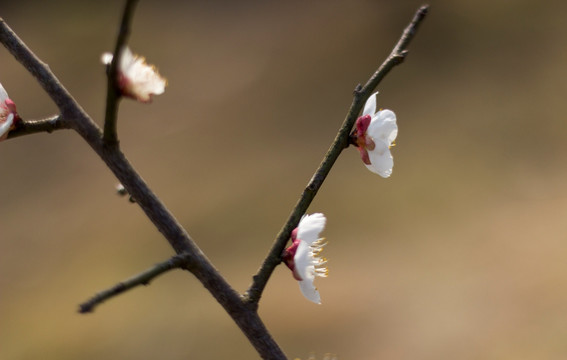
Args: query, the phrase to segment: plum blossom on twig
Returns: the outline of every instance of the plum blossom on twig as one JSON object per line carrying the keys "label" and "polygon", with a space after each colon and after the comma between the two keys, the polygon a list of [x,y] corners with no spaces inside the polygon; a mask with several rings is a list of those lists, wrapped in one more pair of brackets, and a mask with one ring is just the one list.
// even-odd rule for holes
{"label": "plum blossom on twig", "polygon": [[325,244],[323,238],[319,238],[319,234],[325,228],[326,219],[324,215],[320,213],[315,213],[311,215],[304,215],[300,221],[298,227],[292,231],[291,237],[292,241],[292,245],[285,250],[283,254],[283,259],[285,263],[291,270],[294,278],[299,281],[300,289],[304,296],[309,300],[317,304],[321,303],[319,292],[313,284],[315,277],[328,277],[328,270],[325,265],[327,260],[319,256]]}
{"label": "plum blossom on twig", "polygon": [[391,175],[393,167],[393,158],[390,149],[394,144],[398,132],[398,128],[396,122],[396,116],[394,112],[390,110],[380,110],[376,112],[376,97],[378,93],[376,92],[369,97],[365,105],[362,115],[356,120],[355,141],[363,161],[367,168],[371,171],[385,178]]}
{"label": "plum blossom on twig", "polygon": [[0,83],[0,141],[5,140],[8,136],[9,131],[14,129],[17,122],[21,120],[16,110],[16,106],[14,102],[10,99],[4,87]]}
{"label": "plum blossom on twig", "polygon": [[[164,93],[167,83],[166,79],[161,76],[153,65],[148,65],[145,58],[132,53],[128,46],[123,47],[118,66],[118,87],[123,95],[141,102],[146,103],[151,102],[153,95],[158,95]],[[110,65],[113,59],[113,54],[109,53],[104,53],[101,58],[102,63],[106,65]]]}

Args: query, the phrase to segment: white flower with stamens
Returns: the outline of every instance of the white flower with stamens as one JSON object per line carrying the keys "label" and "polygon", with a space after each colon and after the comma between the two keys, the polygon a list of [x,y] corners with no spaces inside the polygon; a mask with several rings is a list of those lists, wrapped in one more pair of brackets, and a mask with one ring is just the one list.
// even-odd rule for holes
{"label": "white flower with stamens", "polygon": [[4,140],[8,137],[8,132],[14,128],[16,122],[20,119],[17,113],[15,104],[9,97],[6,91],[0,83],[0,141]]}
{"label": "white flower with stamens", "polygon": [[390,149],[394,144],[398,132],[398,128],[396,122],[396,115],[390,110],[380,110],[376,112],[376,92],[370,96],[365,105],[362,115],[357,119],[355,135],[356,143],[362,159],[367,168],[371,171],[385,178],[391,176],[393,165],[393,158],[391,154]]}
{"label": "white flower with stamens", "polygon": [[307,299],[315,303],[320,304],[320,296],[318,290],[313,284],[315,277],[328,277],[328,271],[326,267],[327,259],[318,256],[325,246],[324,238],[319,238],[319,235],[325,227],[326,219],[324,215],[320,213],[316,213],[311,215],[304,215],[300,221],[298,227],[291,232],[292,245],[285,250],[283,254],[283,259],[285,263],[291,270],[295,279],[299,281],[300,290]]}
{"label": "white flower with stamens", "polygon": [[[148,103],[152,101],[152,96],[162,94],[165,90],[167,82],[157,71],[155,66],[147,64],[145,58],[138,55],[133,54],[128,47],[123,47],[118,66],[118,85],[123,95],[137,100],[141,102]],[[110,53],[103,53],[101,60],[105,65],[110,65],[114,55]]]}

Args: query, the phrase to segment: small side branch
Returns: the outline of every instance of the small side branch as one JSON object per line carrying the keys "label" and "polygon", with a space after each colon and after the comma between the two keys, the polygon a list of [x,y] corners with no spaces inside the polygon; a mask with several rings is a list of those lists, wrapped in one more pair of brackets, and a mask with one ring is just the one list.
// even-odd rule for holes
{"label": "small side branch", "polygon": [[56,115],[49,118],[44,119],[40,120],[32,120],[22,121],[18,124],[17,128],[9,132],[8,138],[13,138],[21,136],[39,133],[45,133],[43,132],[51,133],[56,130],[66,129],[70,129],[70,124],[66,122],[62,121],[62,117],[60,115]]}
{"label": "small side branch", "polygon": [[118,65],[120,61],[122,50],[126,44],[130,33],[130,27],[136,5],[139,0],[128,0],[125,6],[121,22],[121,24],[114,51],[113,60],[110,65],[108,72],[107,95],[104,129],[104,140],[106,144],[114,145],[118,143],[117,128],[117,120],[118,106],[121,96],[117,83],[118,75]]}
{"label": "small side branch", "polygon": [[157,264],[153,267],[143,272],[117,284],[111,288],[100,292],[87,301],[79,305],[79,313],[88,313],[93,312],[96,306],[113,297],[123,293],[131,289],[140,285],[149,285],[150,281],[156,277],[168,271],[175,269],[184,267],[187,261],[187,258],[185,254],[180,254],[171,258],[164,262]]}
{"label": "small side branch", "polygon": [[245,298],[249,306],[256,308],[262,293],[274,269],[281,261],[281,255],[290,237],[291,232],[297,225],[301,217],[307,210],[341,152],[349,145],[349,136],[357,117],[366,101],[380,82],[391,69],[402,62],[407,53],[407,47],[416,33],[418,27],[425,17],[428,11],[428,5],[424,5],[418,9],[411,22],[405,29],[401,37],[389,56],[367,82],[364,87],[358,86],[354,93],[354,99],[345,119],[324,159],[304,190],[289,217],[278,234],[271,249],[253,280],[252,284],[246,293]]}

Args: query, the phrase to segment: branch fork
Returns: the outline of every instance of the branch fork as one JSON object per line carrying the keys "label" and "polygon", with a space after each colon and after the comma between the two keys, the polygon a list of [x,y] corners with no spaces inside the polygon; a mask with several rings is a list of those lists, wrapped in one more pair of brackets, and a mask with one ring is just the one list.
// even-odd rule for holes
{"label": "branch fork", "polygon": [[256,274],[252,278],[252,283],[243,295],[235,291],[218,272],[186,231],[142,179],[119,148],[116,124],[119,102],[121,97],[116,76],[122,49],[127,41],[137,0],[128,0],[125,7],[111,65],[108,74],[108,81],[104,131],[99,128],[61,84],[46,64],[36,57],[0,17],[0,41],[9,51],[36,79],[58,107],[61,114],[41,120],[23,121],[21,126],[8,134],[10,138],[42,132],[50,132],[62,129],[72,129],[84,139],[107,165],[127,191],[167,240],[177,255],[107,289],[98,293],[78,307],[80,313],[92,312],[101,303],[117,295],[141,285],[147,285],[156,277],[168,271],[180,268],[191,272],[223,307],[247,337],[263,359],[286,359],[285,355],[268,331],[257,313],[258,304],[267,283],[275,268],[281,263],[283,250],[290,238],[291,233],[307,210],[343,149],[352,144],[351,131],[363,105],[380,82],[392,68],[403,62],[408,52],[407,48],[428,11],[428,5],[419,8],[389,56],[363,86],[359,84],[353,92],[353,101],[335,138],[319,166],[303,191],[293,209],[277,235],[267,255]]}

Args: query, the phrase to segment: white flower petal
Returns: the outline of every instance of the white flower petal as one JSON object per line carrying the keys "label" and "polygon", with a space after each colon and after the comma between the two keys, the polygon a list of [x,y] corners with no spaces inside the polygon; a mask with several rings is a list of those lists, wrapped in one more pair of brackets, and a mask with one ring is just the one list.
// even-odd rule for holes
{"label": "white flower petal", "polygon": [[14,115],[13,113],[10,113],[7,117],[6,121],[0,125],[0,140],[4,140],[7,136],[7,134],[9,131],[13,123]]}
{"label": "white flower petal", "polygon": [[303,295],[309,300],[315,303],[320,304],[321,304],[320,294],[316,288],[313,283],[313,282],[312,278],[311,280],[307,280],[299,281],[299,283],[300,289]]}
{"label": "white flower petal", "polygon": [[106,52],[102,54],[101,58],[101,62],[105,65],[110,65],[112,61],[113,57],[113,54],[109,52]]}
{"label": "white flower petal", "polygon": [[371,137],[375,142],[380,141],[386,143],[389,147],[397,137],[398,129],[396,121],[396,117],[395,113],[390,110],[385,109],[380,111],[373,117],[369,126],[367,130],[367,135]]}
{"label": "white flower petal", "polygon": [[4,104],[5,100],[7,100],[9,98],[7,93],[1,83],[0,86],[0,103],[3,104]]}
{"label": "white flower petal", "polygon": [[129,47],[126,46],[122,48],[122,52],[120,55],[120,64],[119,68],[124,72],[126,76],[130,77],[132,74],[131,68],[135,62],[135,57],[131,51]]}
{"label": "white flower petal", "polygon": [[294,262],[296,271],[300,278],[303,280],[311,279],[312,282],[315,276],[314,273],[313,259],[310,246],[304,241],[300,241],[294,256]]}
{"label": "white flower petal", "polygon": [[371,165],[366,165],[369,170],[385,178],[389,177],[391,175],[393,167],[393,158],[389,149],[397,136],[398,130],[395,113],[390,110],[381,110],[373,116],[367,130],[367,134],[373,141],[376,147],[372,150],[367,150]]}
{"label": "white flower petal", "polygon": [[374,92],[368,99],[365,104],[364,110],[363,111],[362,116],[369,115],[374,115],[376,111],[376,106],[377,100],[376,100],[378,92]]}
{"label": "white flower petal", "polygon": [[374,150],[368,151],[368,153],[371,164],[366,166],[369,170],[380,175],[385,178],[389,177],[392,173],[393,165],[393,158],[389,149],[388,145],[381,141],[375,141],[375,146]]}
{"label": "white flower petal", "polygon": [[300,221],[298,227],[297,238],[307,243],[307,244],[311,244],[317,240],[318,240],[320,232],[324,229],[326,221],[325,216],[321,213],[315,213],[310,215],[304,215]]}
{"label": "white flower petal", "polygon": [[139,60],[131,67],[133,75],[132,75],[134,91],[142,97],[146,97],[142,94],[148,94],[147,97],[151,94],[157,95],[162,94],[165,90],[166,81],[157,74],[154,69],[143,62]]}
{"label": "white flower petal", "polygon": [[134,98],[142,102],[151,102],[151,95],[157,95],[162,94],[165,90],[166,80],[159,75],[154,66],[148,65],[143,57],[133,54],[129,48],[125,47],[122,51],[119,69],[125,79],[123,91],[126,95]]}

